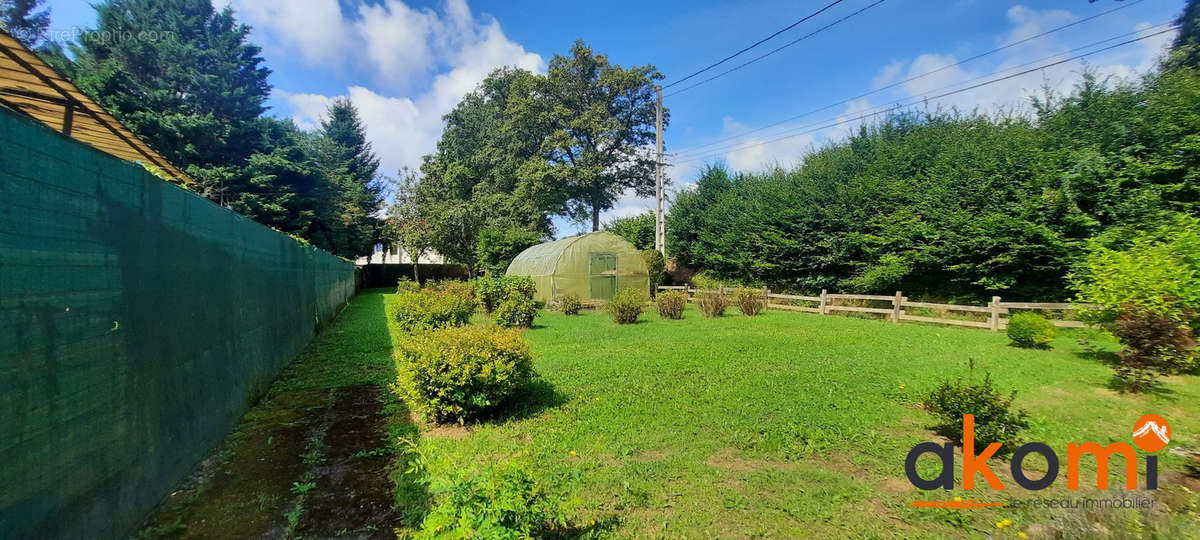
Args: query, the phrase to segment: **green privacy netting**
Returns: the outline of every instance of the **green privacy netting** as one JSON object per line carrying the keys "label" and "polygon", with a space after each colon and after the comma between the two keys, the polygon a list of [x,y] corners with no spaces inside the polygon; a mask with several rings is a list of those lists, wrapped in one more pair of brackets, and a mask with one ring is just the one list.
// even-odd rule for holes
{"label": "green privacy netting", "polygon": [[351,262],[301,244],[127,163],[70,139],[0,106],[0,487],[0,538],[125,538],[144,517],[234,426],[237,420],[312,338],[315,327],[328,319],[355,292],[354,268]]}
{"label": "green privacy netting", "polygon": [[582,299],[594,301],[608,301],[618,289],[631,288],[648,291],[649,279],[643,256],[631,243],[612,233],[602,231],[541,244],[528,248],[517,256],[510,265],[505,274],[532,277],[537,287],[535,299],[547,302],[565,293],[575,293]]}

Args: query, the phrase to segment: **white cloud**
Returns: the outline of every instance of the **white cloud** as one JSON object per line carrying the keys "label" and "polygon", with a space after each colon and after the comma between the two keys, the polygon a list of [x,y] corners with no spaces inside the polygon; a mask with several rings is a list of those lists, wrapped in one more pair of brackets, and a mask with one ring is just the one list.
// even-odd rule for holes
{"label": "white cloud", "polygon": [[1060,9],[1038,11],[1019,4],[1012,7],[1007,11],[1006,16],[1014,27],[1003,42],[1005,45],[1029,38],[1051,29],[1069,23],[1077,18],[1070,12]]}
{"label": "white cloud", "polygon": [[[376,153],[380,156],[385,174],[393,174],[401,167],[417,168],[423,155],[432,151],[443,130],[442,117],[495,68],[514,66],[533,71],[545,71],[542,57],[509,40],[496,19],[476,20],[465,0],[447,0],[439,10],[413,8],[399,0],[370,3],[360,1],[343,10],[336,0],[276,3],[253,0],[233,0],[240,16],[254,27],[255,39],[264,43],[268,54],[294,55],[318,74],[341,75],[357,70],[367,72],[370,84],[349,86],[345,93],[359,110]],[[290,104],[292,118],[299,126],[310,129],[316,126],[333,96],[309,93],[292,93],[280,88],[276,92]]]}
{"label": "white cloud", "polygon": [[893,83],[898,80],[904,69],[906,62],[901,60],[897,60],[890,63],[880,70],[879,74],[872,80],[871,86],[873,90],[878,89]]}

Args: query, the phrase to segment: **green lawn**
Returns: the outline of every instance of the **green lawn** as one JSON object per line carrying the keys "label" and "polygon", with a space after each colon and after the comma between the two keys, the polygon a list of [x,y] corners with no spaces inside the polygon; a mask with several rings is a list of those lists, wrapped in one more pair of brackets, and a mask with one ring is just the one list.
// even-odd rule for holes
{"label": "green lawn", "polygon": [[[457,467],[479,467],[512,459],[572,496],[575,523],[598,523],[589,534],[600,536],[784,536],[808,534],[878,536],[1015,536],[1022,530],[1034,537],[1060,532],[1070,537],[1085,532],[1088,520],[1135,532],[1140,527],[1176,527],[1167,533],[1200,534],[1196,514],[1156,514],[1146,518],[1131,512],[1053,516],[1045,511],[913,509],[906,506],[919,498],[947,498],[942,492],[923,497],[904,479],[903,460],[911,446],[934,437],[927,429],[933,419],[916,405],[941,379],[966,376],[968,359],[975,359],[979,378],[988,370],[999,387],[1017,389],[1016,405],[1030,412],[1029,440],[1047,442],[1065,463],[1067,442],[1130,440],[1131,425],[1144,413],[1154,412],[1170,420],[1174,447],[1200,448],[1200,377],[1169,378],[1162,393],[1126,396],[1109,389],[1110,369],[1082,351],[1075,334],[1061,336],[1050,351],[1024,350],[1008,346],[1004,333],[773,311],[751,319],[732,310],[723,318],[705,319],[690,305],[684,320],[670,321],[648,312],[637,325],[617,326],[600,311],[571,317],[543,312],[528,335],[542,381],[495,419],[466,429],[424,428],[419,447]],[[1173,454],[1162,457],[1160,498],[1176,508],[1197,501],[1170,481],[1183,459]],[[996,492],[980,489],[948,494],[995,501]],[[1009,518],[1015,525],[999,531],[993,523]],[[1065,480],[1060,477],[1053,492],[1065,495]],[[1006,465],[993,467],[1002,478],[1009,478]]]}

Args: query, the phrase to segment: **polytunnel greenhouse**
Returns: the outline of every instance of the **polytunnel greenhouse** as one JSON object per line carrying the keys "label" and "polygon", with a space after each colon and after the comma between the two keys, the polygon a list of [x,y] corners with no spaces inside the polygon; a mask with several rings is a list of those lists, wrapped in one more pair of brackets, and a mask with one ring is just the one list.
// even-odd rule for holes
{"label": "polytunnel greenhouse", "polygon": [[649,290],[649,277],[642,254],[634,245],[613,233],[601,231],[532,246],[519,254],[508,267],[506,274],[532,277],[537,287],[535,299],[548,302],[566,293],[574,293],[586,301],[606,301],[612,298],[616,291],[626,288],[634,288],[644,291]]}

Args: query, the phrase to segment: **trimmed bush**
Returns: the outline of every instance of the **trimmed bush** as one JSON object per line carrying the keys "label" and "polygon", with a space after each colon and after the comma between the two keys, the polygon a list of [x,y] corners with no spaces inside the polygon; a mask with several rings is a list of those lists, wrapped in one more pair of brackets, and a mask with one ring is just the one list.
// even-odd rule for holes
{"label": "trimmed bush", "polygon": [[687,300],[687,296],[685,292],[677,291],[666,291],[658,294],[655,299],[656,308],[660,317],[667,319],[682,319]]}
{"label": "trimmed bush", "polygon": [[695,299],[697,306],[704,316],[711,318],[722,316],[729,305],[729,300],[727,296],[720,292],[705,292],[697,294]]}
{"label": "trimmed bush", "polygon": [[996,389],[987,373],[980,384],[960,380],[942,382],[924,401],[924,408],[940,419],[935,431],[959,444],[963,438],[963,414],[973,414],[975,423],[974,434],[976,444],[1001,443],[1001,453],[1006,455],[1021,444],[1020,432],[1029,427],[1028,417],[1024,410],[1012,410],[1012,403],[1016,394],[1015,390],[1006,395]]}
{"label": "trimmed bush", "polygon": [[507,299],[513,295],[518,295],[527,299],[532,300],[536,292],[536,285],[532,278],[527,276],[504,276],[501,280],[501,284],[504,291],[503,298]]}
{"label": "trimmed bush", "polygon": [[555,300],[556,310],[560,311],[566,315],[576,315],[582,310],[582,302],[579,296],[574,293],[567,293],[562,295],[561,295]]}
{"label": "trimmed bush", "polygon": [[754,316],[762,312],[766,307],[766,297],[763,290],[745,287],[738,287],[736,294],[736,302],[740,312],[745,315]]}
{"label": "trimmed bush", "polygon": [[419,291],[421,287],[419,282],[414,281],[403,278],[398,281],[398,284],[396,292],[412,292]]}
{"label": "trimmed bush", "polygon": [[397,390],[404,395],[431,420],[437,422],[463,422],[477,417],[497,406],[531,380],[534,375],[529,347],[524,341],[520,331],[487,326],[472,325],[444,328],[414,335],[400,342],[395,358],[399,374]]}
{"label": "trimmed bush", "polygon": [[631,324],[637,321],[641,314],[645,304],[648,301],[646,293],[638,289],[630,288],[625,288],[616,293],[612,299],[606,304],[606,310],[617,324]]}
{"label": "trimmed bush", "polygon": [[408,331],[466,325],[475,310],[474,300],[455,294],[436,290],[422,290],[420,291],[399,291],[388,300],[392,316],[403,331]]}
{"label": "trimmed bush", "polygon": [[1044,317],[1036,313],[1028,312],[1020,312],[1012,315],[1008,321],[1007,334],[1010,340],[1017,346],[1027,348],[1048,348],[1058,334],[1053,324]]}
{"label": "trimmed bush", "polygon": [[494,322],[499,326],[506,328],[530,328],[537,313],[538,307],[534,301],[519,294],[511,294],[506,300],[499,305],[493,313]]}

